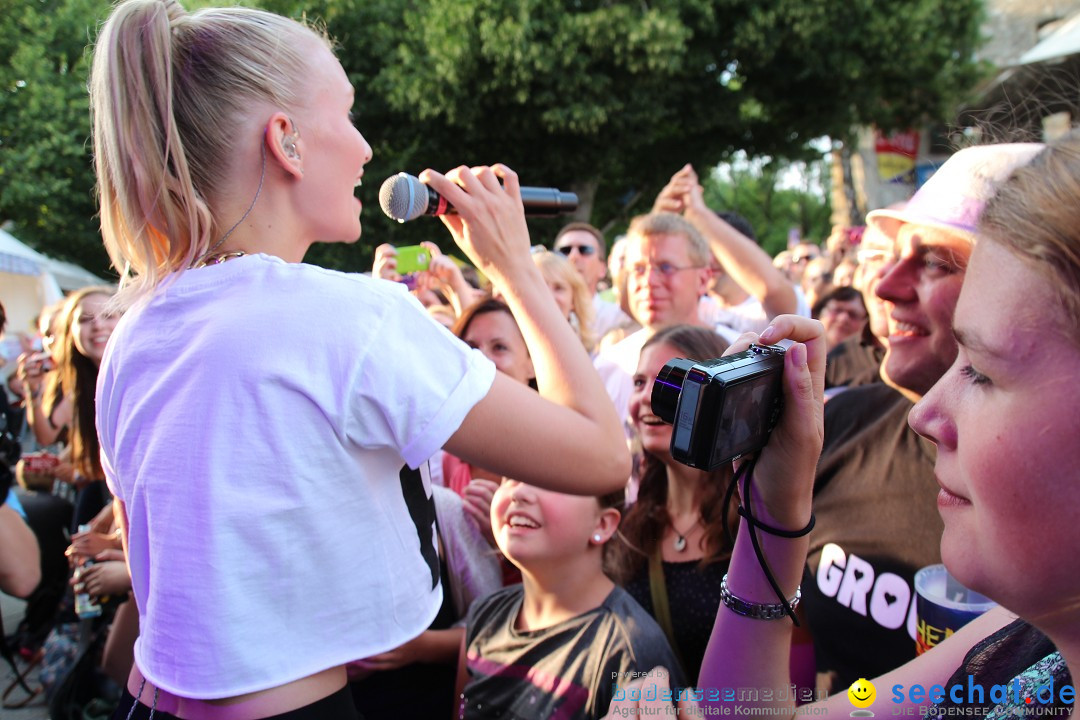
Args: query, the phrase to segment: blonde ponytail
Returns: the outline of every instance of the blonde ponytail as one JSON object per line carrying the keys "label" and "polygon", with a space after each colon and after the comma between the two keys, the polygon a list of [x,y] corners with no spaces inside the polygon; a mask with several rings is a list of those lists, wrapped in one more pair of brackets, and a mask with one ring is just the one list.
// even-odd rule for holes
{"label": "blonde ponytail", "polygon": [[207,251],[228,220],[214,217],[213,201],[223,192],[230,153],[246,111],[261,102],[287,109],[300,104],[295,89],[303,87],[307,67],[300,36],[316,38],[330,46],[325,36],[298,22],[268,12],[246,8],[212,8],[188,14],[177,0],[126,0],[117,5],[97,40],[90,82],[94,156],[97,176],[103,239],[113,265],[121,275],[120,305],[125,305],[156,287],[163,279],[186,268]]}

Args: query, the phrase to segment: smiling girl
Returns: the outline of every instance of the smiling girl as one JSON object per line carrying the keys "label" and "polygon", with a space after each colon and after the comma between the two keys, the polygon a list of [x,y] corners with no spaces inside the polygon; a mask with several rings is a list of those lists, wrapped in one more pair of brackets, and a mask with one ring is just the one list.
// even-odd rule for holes
{"label": "smiling girl", "polygon": [[474,604],[468,617],[459,680],[464,688],[460,715],[465,718],[596,718],[605,713],[617,687],[658,664],[673,669],[677,683],[682,677],[663,632],[637,602],[603,573],[603,552],[619,525],[622,491],[597,498],[572,496],[505,479],[496,492],[491,507],[491,522],[497,544],[505,556],[522,571],[522,584],[506,588]]}

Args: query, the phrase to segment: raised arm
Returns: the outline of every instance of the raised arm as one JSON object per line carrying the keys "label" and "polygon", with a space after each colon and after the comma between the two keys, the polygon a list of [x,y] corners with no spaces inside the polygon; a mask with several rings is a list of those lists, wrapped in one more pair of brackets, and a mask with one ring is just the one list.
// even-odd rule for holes
{"label": "raised arm", "polygon": [[45,397],[45,390],[48,385],[46,378],[49,372],[44,369],[46,361],[51,362],[45,353],[24,354],[19,357],[16,373],[18,379],[22,382],[25,393],[25,406],[27,422],[33,432],[38,443],[46,446],[55,442],[63,429],[71,420],[72,410],[70,400],[66,395],[53,407],[51,414],[46,413],[43,408]]}
{"label": "raised arm", "polygon": [[419,244],[427,249],[430,255],[430,262],[428,271],[421,273],[421,278],[431,283],[431,287],[440,289],[450,302],[457,317],[461,316],[464,311],[482,297],[483,293],[475,289],[466,281],[460,268],[433,243],[428,241],[423,241]]}
{"label": "raised arm", "polygon": [[[803,529],[810,521],[812,492],[816,465],[823,441],[823,405],[825,354],[825,339],[820,322],[788,315],[778,317],[760,336],[760,342],[773,343],[785,338],[797,341],[784,356],[784,411],[753,471],[750,498],[740,497],[740,505],[750,504],[754,517],[776,528],[792,531]],[[764,620],[745,617],[721,604],[701,668],[700,687],[786,687],[790,681],[788,664],[793,623],[787,618]],[[732,595],[749,603],[774,605],[780,602],[761,569],[749,536],[750,523],[742,521],[739,528],[727,576],[727,587]],[[779,586],[787,599],[793,597],[802,577],[808,549],[808,537],[786,538],[757,530],[762,550]],[[741,351],[758,337],[748,332],[729,348],[729,353]]]}
{"label": "raised arm", "polygon": [[748,293],[760,301],[770,319],[778,315],[796,313],[797,299],[792,285],[773,265],[771,259],[763,249],[723,220],[705,204],[698,178],[692,167],[688,163],[675,174],[657,198],[653,210],[680,213],[708,240],[714,255],[734,281]]}
{"label": "raised arm", "polygon": [[516,173],[501,164],[491,167],[457,168],[445,176],[429,170],[420,176],[454,205],[459,215],[441,216],[460,248],[499,290],[515,316],[533,361],[539,394],[499,374],[487,396],[476,405],[445,447],[469,462],[509,477],[555,490],[584,494],[602,494],[622,487],[630,473],[630,459],[616,412],[579,339],[558,309],[532,257]]}

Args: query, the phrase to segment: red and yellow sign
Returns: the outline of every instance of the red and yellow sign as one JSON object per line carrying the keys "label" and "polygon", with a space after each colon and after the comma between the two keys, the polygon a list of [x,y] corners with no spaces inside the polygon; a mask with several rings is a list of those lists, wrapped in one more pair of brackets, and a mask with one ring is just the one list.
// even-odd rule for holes
{"label": "red and yellow sign", "polygon": [[916,158],[920,140],[918,131],[914,130],[896,131],[886,136],[879,131],[875,131],[875,147],[879,172],[879,178],[884,182],[914,184],[914,175]]}

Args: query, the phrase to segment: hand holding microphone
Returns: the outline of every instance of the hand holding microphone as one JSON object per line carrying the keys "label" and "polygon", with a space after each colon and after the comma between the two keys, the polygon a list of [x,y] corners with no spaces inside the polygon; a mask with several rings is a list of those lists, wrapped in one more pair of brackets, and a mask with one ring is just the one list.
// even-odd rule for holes
{"label": "hand holding microphone", "polygon": [[[379,195],[380,205],[387,216],[402,223],[424,216],[439,216],[456,212],[454,206],[434,189],[423,183],[416,177],[402,172],[387,179],[381,186]],[[553,188],[521,187],[520,193],[526,216],[551,216],[576,210],[578,203],[577,195]]]}
{"label": "hand holding microphone", "polygon": [[456,243],[474,265],[501,287],[504,275],[512,272],[518,266],[532,265],[529,255],[530,240],[523,210],[517,176],[514,171],[502,164],[470,168],[461,166],[450,171],[445,175],[429,169],[421,173],[426,183],[421,183],[421,188],[426,190],[427,184],[450,206],[455,207],[455,212],[439,215],[440,220],[450,231]]}

